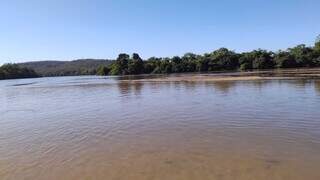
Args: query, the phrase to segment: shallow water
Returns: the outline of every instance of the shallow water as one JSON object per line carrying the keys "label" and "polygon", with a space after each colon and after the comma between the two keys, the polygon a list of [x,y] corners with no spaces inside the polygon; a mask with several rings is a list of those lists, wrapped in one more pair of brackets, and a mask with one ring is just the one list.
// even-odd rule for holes
{"label": "shallow water", "polygon": [[188,180],[223,179],[254,180],[286,179],[295,180],[301,179],[316,180],[320,179],[320,81],[316,79],[262,80],[205,82],[142,82],[121,81],[127,78],[84,76],[0,81],[0,179],[95,179],[126,180]]}

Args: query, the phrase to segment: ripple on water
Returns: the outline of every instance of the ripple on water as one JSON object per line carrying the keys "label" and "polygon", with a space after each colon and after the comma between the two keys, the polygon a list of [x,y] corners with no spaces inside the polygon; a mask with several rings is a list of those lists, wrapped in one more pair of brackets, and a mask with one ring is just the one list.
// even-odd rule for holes
{"label": "ripple on water", "polygon": [[[0,179],[135,179],[139,180],[150,179],[240,179],[299,179],[318,180],[320,176],[318,169],[320,165],[320,120],[320,97],[316,80],[269,80],[255,81],[199,82],[180,81],[170,82],[163,81],[157,82],[152,80],[160,76],[155,76],[144,82],[145,76],[139,76],[139,82],[130,82],[134,77],[94,78],[86,77],[40,78],[35,81],[26,80],[2,82],[0,90],[0,112]],[[182,74],[178,78],[184,78]]]}

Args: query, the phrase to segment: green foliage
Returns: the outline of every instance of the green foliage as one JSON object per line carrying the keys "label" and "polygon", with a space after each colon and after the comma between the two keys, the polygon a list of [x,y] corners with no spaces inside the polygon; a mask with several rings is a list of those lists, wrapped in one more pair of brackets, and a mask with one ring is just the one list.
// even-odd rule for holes
{"label": "green foliage", "polygon": [[121,55],[120,53],[116,61],[112,64],[111,63],[110,70],[110,75],[123,75],[127,74],[128,70],[128,67],[129,55],[122,53]]}
{"label": "green foliage", "polygon": [[221,48],[209,54],[209,65],[210,65],[209,69],[214,70],[230,70],[237,69],[239,64],[238,58],[236,53],[227,49],[228,48]]}
{"label": "green foliage", "polygon": [[97,70],[97,75],[104,76],[108,75],[110,71],[110,68],[103,65],[99,66],[99,68]]}
{"label": "green foliage", "polygon": [[315,61],[314,63],[312,55],[313,53],[313,49],[309,47],[307,47],[303,44],[302,44],[295,47],[291,48],[288,49],[290,54],[294,57],[298,65],[298,66],[303,67],[313,67],[315,65]]}
{"label": "green foliage", "polygon": [[177,56],[170,58],[162,58],[150,57],[147,61],[143,61],[138,54],[134,54],[131,58],[126,54],[120,54],[116,61],[110,67],[110,74],[114,75],[135,74],[139,74],[144,73],[149,74],[170,73],[193,72],[224,71],[222,70],[242,70],[261,69],[284,68],[307,67],[320,67],[320,42],[316,41],[315,47],[306,47],[305,45],[301,45],[291,48],[286,51],[273,52],[260,49],[249,52],[241,53],[241,54],[231,51],[226,48],[221,48],[211,53],[207,53],[203,55],[198,55],[191,53],[187,53],[181,57]]}
{"label": "green foliage", "polygon": [[314,49],[315,53],[315,54],[318,58],[320,55],[320,35],[319,35],[316,40]]}
{"label": "green foliage", "polygon": [[183,72],[182,69],[182,59],[178,56],[174,56],[171,60],[171,70],[170,72],[176,73]]}
{"label": "green foliage", "polygon": [[155,73],[171,73],[172,71],[172,65],[169,58],[164,58],[166,59],[162,60],[159,67],[157,67],[158,69],[153,72]]}
{"label": "green foliage", "polygon": [[254,59],[253,54],[251,53],[244,53],[240,55],[239,62],[240,66],[240,70],[248,70],[253,68],[252,63]]}
{"label": "green foliage", "polygon": [[275,64],[273,60],[273,53],[265,50],[258,49],[253,51],[241,54],[239,60],[240,68],[241,70],[256,69],[269,69],[274,68]]}
{"label": "green foliage", "polygon": [[315,51],[319,53],[320,51],[320,41],[316,43],[315,46]]}
{"label": "green foliage", "polygon": [[110,67],[110,74],[113,75],[119,75],[136,74],[140,74],[144,72],[144,64],[142,60],[138,54],[134,53],[132,56],[132,58],[127,54],[123,54],[119,54],[119,55],[117,59]]}
{"label": "green foliage", "polygon": [[16,64],[5,64],[0,67],[0,79],[9,79],[26,78],[31,78],[38,77],[34,70],[22,67],[20,67]]}
{"label": "green foliage", "polygon": [[297,67],[298,64],[295,59],[294,56],[287,52],[284,52],[280,51],[280,52],[276,54],[275,58],[274,58],[276,63],[276,67],[281,68],[292,68]]}
{"label": "green foliage", "polygon": [[112,75],[121,75],[122,74],[122,70],[119,64],[118,63],[114,63],[110,65],[110,70],[109,74]]}
{"label": "green foliage", "polygon": [[[261,69],[284,68],[307,67],[320,67],[320,36],[318,36],[316,41],[314,47],[308,47],[303,44],[290,48],[285,51],[280,51],[276,53],[260,49],[254,50],[250,52],[237,53],[226,48],[221,48],[212,52],[201,55],[197,55],[192,53],[187,53],[182,56],[178,56],[162,58],[152,57],[145,61],[135,52],[131,57],[127,54],[124,53],[120,54],[116,60],[80,60],[68,62],[50,61],[46,62],[24,63],[20,65],[22,67],[31,68],[41,75],[48,76],[71,75],[84,75],[88,74],[107,75],[118,75],[149,74],[172,73],[195,72],[221,71],[230,70],[242,70]],[[8,72],[0,71],[0,78],[4,78]]]}
{"label": "green foliage", "polygon": [[5,79],[5,74],[1,68],[0,69],[0,80]]}
{"label": "green foliage", "polygon": [[156,73],[157,69],[156,68],[160,66],[161,60],[161,58],[152,57],[150,58],[145,62],[144,63],[144,73],[148,73],[146,74],[152,73],[152,74]]}
{"label": "green foliage", "polygon": [[135,52],[132,56],[132,59],[129,59],[128,66],[128,74],[140,74],[144,72],[144,65],[142,60],[138,54],[136,53]]}
{"label": "green foliage", "polygon": [[260,50],[254,50],[252,53],[254,60],[253,58],[252,67],[254,69],[269,69],[274,67],[274,62],[272,58],[272,52],[267,52],[269,51],[258,49]]}
{"label": "green foliage", "polygon": [[248,70],[252,69],[252,63],[244,63],[240,65],[240,69],[241,71]]}
{"label": "green foliage", "polygon": [[182,65],[182,71],[185,72],[195,72],[197,67],[197,62],[196,62],[199,57],[195,54],[191,53],[187,53],[183,56],[182,57],[182,62],[181,67]]}
{"label": "green foliage", "polygon": [[203,56],[199,58],[198,59],[196,62],[196,70],[199,72],[204,72],[208,71],[209,67],[209,61],[210,61],[208,57]]}

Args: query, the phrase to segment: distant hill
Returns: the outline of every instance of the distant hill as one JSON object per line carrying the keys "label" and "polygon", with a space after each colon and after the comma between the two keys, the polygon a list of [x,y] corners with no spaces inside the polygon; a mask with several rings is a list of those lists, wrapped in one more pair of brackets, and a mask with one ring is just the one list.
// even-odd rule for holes
{"label": "distant hill", "polygon": [[80,60],[68,61],[39,61],[31,62],[19,63],[18,65],[21,67],[25,68],[32,69],[38,74],[42,76],[63,76],[84,75],[94,75],[100,65],[108,66],[109,65],[114,61],[112,60],[96,59],[78,59]]}

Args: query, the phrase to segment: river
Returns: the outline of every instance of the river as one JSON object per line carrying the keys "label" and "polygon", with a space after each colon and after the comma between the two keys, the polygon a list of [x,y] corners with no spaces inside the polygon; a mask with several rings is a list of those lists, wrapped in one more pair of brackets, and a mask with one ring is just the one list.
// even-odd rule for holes
{"label": "river", "polygon": [[[289,180],[320,180],[320,82],[317,78],[233,79],[211,81],[206,79],[199,81],[208,75],[196,75],[196,80],[188,81],[195,74],[172,75],[161,82],[167,76],[150,76],[104,77],[92,76],[44,78],[0,81],[0,179],[18,180],[23,179],[37,180],[50,179],[99,179],[122,180],[225,180],[233,179],[244,180]],[[176,77],[184,78],[176,81]]]}

